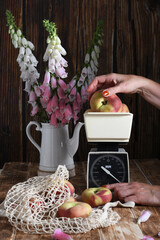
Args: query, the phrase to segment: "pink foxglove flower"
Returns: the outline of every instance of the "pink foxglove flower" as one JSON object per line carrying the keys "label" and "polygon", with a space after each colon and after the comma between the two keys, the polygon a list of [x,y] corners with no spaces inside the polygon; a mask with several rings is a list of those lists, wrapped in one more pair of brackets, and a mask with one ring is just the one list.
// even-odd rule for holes
{"label": "pink foxglove flower", "polygon": [[69,96],[70,101],[74,101],[76,98],[76,94],[77,92],[75,87],[73,88],[72,89]]}
{"label": "pink foxglove flower", "polygon": [[51,77],[51,85],[52,89],[56,88],[57,86],[57,82],[55,78],[56,77]]}
{"label": "pink foxglove flower", "polygon": [[59,99],[62,100],[60,99],[65,99],[66,97],[64,90],[60,87],[59,87],[57,91]]}
{"label": "pink foxglove flower", "polygon": [[57,124],[57,119],[54,112],[53,114],[52,112],[50,124],[54,126],[58,125]]}
{"label": "pink foxglove flower", "polygon": [[148,210],[144,210],[141,212],[141,216],[138,218],[138,222],[136,223],[140,224],[142,222],[146,222],[149,218],[151,216],[151,212]]}
{"label": "pink foxglove flower", "polygon": [[80,110],[80,107],[77,102],[78,101],[74,100],[73,105],[73,111],[76,115]]}
{"label": "pink foxglove flower", "polygon": [[59,104],[58,101],[58,97],[55,95],[54,95],[51,100],[51,106],[52,112],[55,112],[58,108],[59,107],[58,104]]}
{"label": "pink foxglove flower", "polygon": [[60,120],[60,122],[63,118],[63,115],[61,111],[59,110],[61,109],[57,109],[55,112],[55,114],[56,118]]}
{"label": "pink foxglove flower", "polygon": [[35,105],[32,110],[31,112],[31,116],[35,116],[38,112],[38,107],[39,106]]}
{"label": "pink foxglove flower", "polygon": [[64,115],[65,119],[69,121],[72,117],[72,110],[70,105],[68,103],[66,107],[65,106]]}
{"label": "pink foxglove flower", "polygon": [[66,91],[68,88],[67,84],[61,79],[60,80],[59,78],[58,83],[61,87],[63,90],[64,91]]}
{"label": "pink foxglove flower", "polygon": [[42,93],[42,92],[39,86],[34,86],[34,90],[37,97],[40,97]]}
{"label": "pink foxglove flower", "polygon": [[62,232],[61,229],[56,229],[53,235],[52,234],[52,239],[55,240],[72,240],[71,236],[67,234]]}
{"label": "pink foxglove flower", "polygon": [[35,92],[33,91],[31,91],[29,95],[29,103],[31,103],[35,102],[36,98]]}
{"label": "pink foxglove flower", "polygon": [[43,82],[45,86],[48,86],[50,81],[50,74],[47,70],[44,77],[44,82]]}
{"label": "pink foxglove flower", "polygon": [[87,96],[86,88],[83,86],[82,85],[81,92],[82,102],[85,102],[87,98],[88,94]]}
{"label": "pink foxglove flower", "polygon": [[55,72],[56,72],[57,75],[61,78],[66,78],[67,77],[67,73],[65,71],[64,67],[59,67],[61,68],[57,68]]}
{"label": "pink foxglove flower", "polygon": [[51,92],[50,87],[46,87],[43,95],[43,101],[47,103],[49,100],[51,96]]}

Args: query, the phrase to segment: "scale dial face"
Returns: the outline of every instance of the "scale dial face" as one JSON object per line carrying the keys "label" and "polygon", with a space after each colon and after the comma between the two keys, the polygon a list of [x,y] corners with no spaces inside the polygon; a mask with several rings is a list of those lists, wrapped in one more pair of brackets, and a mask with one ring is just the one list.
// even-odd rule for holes
{"label": "scale dial face", "polygon": [[124,153],[112,153],[114,154],[108,153],[103,153],[105,154],[99,153],[90,153],[88,165],[88,187],[98,187],[107,184],[115,183],[120,182],[128,182],[129,178],[128,167],[128,161],[127,154],[126,152]]}

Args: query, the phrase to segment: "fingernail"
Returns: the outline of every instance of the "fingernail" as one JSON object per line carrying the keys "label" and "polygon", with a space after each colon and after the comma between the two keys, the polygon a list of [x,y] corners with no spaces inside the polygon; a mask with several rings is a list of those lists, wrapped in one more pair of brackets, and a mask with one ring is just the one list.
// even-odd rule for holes
{"label": "fingernail", "polygon": [[109,96],[109,91],[105,90],[104,89],[103,94],[105,97]]}

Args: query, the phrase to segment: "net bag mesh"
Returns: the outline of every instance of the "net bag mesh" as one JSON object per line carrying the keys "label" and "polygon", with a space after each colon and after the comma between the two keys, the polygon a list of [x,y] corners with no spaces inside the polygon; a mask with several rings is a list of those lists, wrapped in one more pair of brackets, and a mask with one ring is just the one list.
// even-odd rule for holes
{"label": "net bag mesh", "polygon": [[59,166],[54,174],[47,176],[39,176],[33,177],[29,179],[25,182],[19,183],[13,186],[8,192],[6,196],[4,205],[9,222],[17,229],[22,231],[26,233],[31,233],[42,234],[46,233],[50,234],[54,232],[58,228],[67,233],[84,233],[92,229],[102,227],[106,227],[117,223],[120,218],[119,215],[110,208],[94,208],[91,213],[87,218],[72,218],[72,219],[64,217],[60,218],[56,216],[58,208],[61,205],[70,198],[70,191],[65,181],[69,179],[69,175],[68,171],[65,166]]}

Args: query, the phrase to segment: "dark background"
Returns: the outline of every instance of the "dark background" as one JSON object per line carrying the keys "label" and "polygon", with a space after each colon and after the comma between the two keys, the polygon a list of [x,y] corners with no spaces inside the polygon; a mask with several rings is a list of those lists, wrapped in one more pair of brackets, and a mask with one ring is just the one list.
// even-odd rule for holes
{"label": "dark background", "polygon": [[[101,50],[98,75],[113,72],[142,75],[160,83],[160,6],[159,1],[150,0],[13,0],[0,0],[0,14],[1,18],[0,25],[0,169],[7,161],[16,161],[39,162],[39,153],[26,137],[25,129],[30,120],[34,120],[30,116],[30,109],[27,103],[28,99],[23,90],[23,84],[20,75],[19,67],[16,61],[18,54],[18,49],[13,48],[6,24],[5,11],[9,8],[15,17],[17,23],[21,28],[27,39],[34,43],[35,47],[34,53],[39,62],[38,69],[41,74],[41,81],[43,80],[45,65],[43,61],[43,55],[46,48],[46,42],[47,34],[43,27],[42,23],[43,19],[48,19],[55,22],[58,29],[58,34],[67,53],[66,59],[69,64],[68,70],[69,76],[67,82],[73,77],[75,73],[81,69],[86,51],[91,41],[99,19],[102,19],[104,24],[104,41]],[[146,102],[138,94],[130,95],[125,95],[121,94],[120,97],[129,107],[134,116],[131,138],[129,144],[125,147],[129,154],[130,158],[144,158],[160,158],[160,111]],[[75,161],[86,161],[88,152],[91,146],[87,144],[84,128],[80,132],[80,141],[79,148],[75,156]],[[80,115],[80,121],[83,121],[83,113],[88,106],[88,102],[84,106]],[[40,142],[40,135],[33,130],[33,135],[38,142]],[[71,136],[75,125],[71,122],[69,127]]]}

